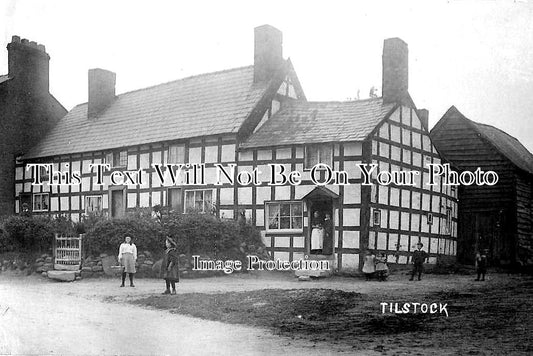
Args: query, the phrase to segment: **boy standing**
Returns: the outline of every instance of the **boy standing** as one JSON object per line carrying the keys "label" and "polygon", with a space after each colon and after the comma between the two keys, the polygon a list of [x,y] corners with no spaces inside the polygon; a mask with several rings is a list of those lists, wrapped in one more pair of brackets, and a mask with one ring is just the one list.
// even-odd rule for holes
{"label": "boy standing", "polygon": [[414,276],[418,273],[418,279],[420,282],[421,278],[421,275],[423,271],[423,265],[427,258],[428,258],[428,254],[423,250],[422,251],[423,244],[419,241],[416,246],[417,246],[417,250],[414,251],[412,256],[413,266],[411,277],[409,280],[412,281],[414,280]]}
{"label": "boy standing", "polygon": [[484,281],[487,268],[487,256],[488,250],[483,250],[480,254],[479,251],[476,255],[476,261],[475,261],[477,272],[477,279],[474,280],[476,281],[480,281],[480,277],[481,277],[481,281]]}

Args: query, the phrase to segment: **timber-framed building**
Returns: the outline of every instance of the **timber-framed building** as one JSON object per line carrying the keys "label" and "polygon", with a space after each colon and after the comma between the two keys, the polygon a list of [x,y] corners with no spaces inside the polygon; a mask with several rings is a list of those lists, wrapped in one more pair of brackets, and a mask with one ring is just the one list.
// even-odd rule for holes
{"label": "timber-framed building", "polygon": [[[332,224],[320,257],[332,261],[334,268],[341,270],[356,270],[362,267],[363,252],[367,249],[384,252],[391,263],[407,264],[416,243],[422,240],[433,264],[439,258],[452,258],[456,255],[457,237],[457,191],[442,184],[439,178],[436,186],[427,186],[427,163],[440,163],[441,159],[430,138],[427,127],[427,110],[417,110],[408,92],[408,44],[397,38],[384,40],[382,97],[342,102],[311,102],[307,100],[291,62],[282,57],[282,33],[273,27],[266,25],[255,29],[254,65],[195,76],[119,95],[115,95],[115,73],[100,69],[89,70],[89,101],[75,107],[34,147],[18,159],[16,173],[16,213],[21,212],[21,206],[29,206],[34,214],[65,214],[76,220],[89,213],[99,211],[111,217],[119,217],[136,208],[162,205],[183,213],[198,211],[236,219],[242,214],[262,231],[263,240],[273,258],[292,261],[310,254],[311,215],[315,211],[331,215]],[[200,163],[205,165],[206,185],[162,184],[152,164]],[[364,185],[358,164],[377,164],[380,171],[414,170],[420,172],[413,185]],[[31,185],[32,175],[26,164],[52,162],[56,171],[81,173],[79,185]],[[103,185],[95,184],[96,174],[88,165],[103,162],[111,164],[113,170],[144,170],[148,177],[140,184],[110,185],[107,171]],[[258,170],[262,185],[215,184],[216,164],[237,166],[236,172]],[[334,170],[348,172],[348,184],[314,185],[310,179],[310,168],[318,163],[326,164]],[[302,184],[267,185],[270,179],[268,164],[281,164],[287,171],[299,171],[302,175]]]}

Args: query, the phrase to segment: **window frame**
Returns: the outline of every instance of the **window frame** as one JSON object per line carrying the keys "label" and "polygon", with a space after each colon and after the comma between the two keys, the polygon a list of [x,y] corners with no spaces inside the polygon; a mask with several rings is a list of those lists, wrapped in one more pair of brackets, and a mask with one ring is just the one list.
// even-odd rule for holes
{"label": "window frame", "polygon": [[[203,211],[194,211],[203,214],[212,214],[217,211],[216,210],[216,206],[215,191],[214,189],[189,189],[183,191],[183,214],[190,214],[195,212],[187,211],[187,197],[189,192],[194,192],[194,201],[195,203],[196,201],[196,196],[197,192],[201,192],[204,193],[203,200],[202,198],[202,203]],[[211,192],[211,204],[212,210],[210,211],[206,211],[205,192],[208,192],[207,191]],[[194,207],[196,204],[194,203]]]}
{"label": "window frame", "polygon": [[[334,146],[332,143],[319,143],[317,144],[309,144],[304,146],[304,171],[308,171],[312,169],[316,164],[320,163],[328,165],[332,170],[333,168]],[[309,149],[314,147],[318,148],[317,149],[317,162],[313,164],[309,165],[308,159],[309,153],[308,154]],[[322,158],[322,150],[327,146],[330,150],[330,154],[328,160],[328,162],[324,162]]]}
{"label": "window frame", "polygon": [[[87,195],[83,197],[85,198],[84,205],[85,214],[94,213],[101,213],[103,210],[103,195]],[[100,204],[99,202],[100,209],[95,211],[96,210],[94,210],[90,212],[88,210],[88,200],[91,198],[99,198],[100,200]]]}
{"label": "window frame", "polygon": [[[186,163],[186,149],[185,144],[181,143],[182,144],[171,144],[167,147],[166,151],[165,162],[167,164],[182,164]],[[176,150],[176,161],[172,161],[171,158],[171,152],[174,147]],[[179,149],[182,148],[183,150],[181,160],[180,162],[179,152]]]}
{"label": "window frame", "polygon": [[[374,226],[381,227],[381,210],[379,209],[373,209],[372,216],[373,227]],[[380,217],[377,219],[375,218]]]}
{"label": "window frame", "polygon": [[[264,201],[264,221],[265,233],[269,234],[290,233],[303,233],[304,227],[304,219],[305,215],[304,210],[304,205],[302,201],[294,200],[276,200],[272,201]],[[292,226],[292,219],[297,217],[301,217],[301,228],[290,228],[286,229],[278,228],[271,228],[269,223],[270,207],[275,205],[279,205],[279,210],[281,213],[281,204],[289,204],[289,221]],[[291,206],[293,204],[299,204],[300,206],[301,216],[293,216]],[[279,217],[278,215],[278,226],[280,226]]]}
{"label": "window frame", "polygon": [[[105,163],[109,163],[111,168],[126,168],[128,164],[128,151],[126,150],[114,150],[116,151],[111,151],[106,153],[105,156]],[[123,160],[124,158],[124,162],[120,162]],[[122,157],[120,156],[123,155]]]}
{"label": "window frame", "polygon": [[[32,196],[32,212],[46,212],[50,211],[50,198],[49,193],[34,193]],[[46,205],[47,205],[46,209],[36,209],[36,207],[35,205],[37,196],[41,197],[41,198],[45,196],[47,197]],[[41,207],[43,203],[43,202],[41,199]]]}

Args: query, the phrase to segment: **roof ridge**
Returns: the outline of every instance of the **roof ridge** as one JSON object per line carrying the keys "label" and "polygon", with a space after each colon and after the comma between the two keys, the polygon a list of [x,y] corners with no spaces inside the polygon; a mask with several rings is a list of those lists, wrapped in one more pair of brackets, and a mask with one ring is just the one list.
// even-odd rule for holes
{"label": "roof ridge", "polygon": [[471,120],[473,123],[477,125],[489,127],[495,129],[504,134],[510,138],[514,139],[516,141],[521,144],[520,140],[517,139],[517,138],[503,130],[495,126],[474,121]]}
{"label": "roof ridge", "polygon": [[[152,89],[157,87],[171,84],[182,81],[203,77],[205,76],[219,74],[234,71],[241,70],[247,68],[253,67],[253,65],[244,66],[238,67],[222,70],[212,72],[197,74],[190,76],[161,83],[152,85],[145,87],[124,92],[116,95],[117,98],[125,95],[146,90]],[[74,105],[73,109],[79,106],[88,104],[88,101]]]}
{"label": "roof ridge", "polygon": [[160,86],[171,84],[176,82],[188,80],[206,76],[211,75],[224,73],[234,71],[240,70],[253,67],[253,65],[246,65],[248,66],[244,66],[232,68],[228,69],[205,73],[197,74],[186,77],[165,82],[153,85],[146,87],[133,90],[122,93],[116,96],[120,96],[131,93],[154,88]]}
{"label": "roof ridge", "polygon": [[378,97],[374,98],[370,98],[353,100],[333,100],[317,101],[319,100],[313,101],[307,101],[307,103],[318,103],[316,104],[325,103],[323,104],[332,103],[355,103],[369,101],[377,101],[381,99],[382,101],[382,97]]}
{"label": "roof ridge", "polygon": [[525,150],[531,157],[533,155],[518,139],[504,131],[494,126],[487,124],[480,123],[467,118],[463,115],[464,119],[471,123],[475,131],[480,135],[493,147],[502,155],[512,162],[515,166],[531,174],[533,174],[532,168],[528,166],[527,159],[526,160],[526,168],[523,167],[523,163],[520,163],[514,155],[511,155],[502,148],[496,138],[491,137],[485,132],[481,129],[484,127],[496,129],[499,133],[503,133],[507,138],[511,138],[514,142],[514,144],[517,144]]}

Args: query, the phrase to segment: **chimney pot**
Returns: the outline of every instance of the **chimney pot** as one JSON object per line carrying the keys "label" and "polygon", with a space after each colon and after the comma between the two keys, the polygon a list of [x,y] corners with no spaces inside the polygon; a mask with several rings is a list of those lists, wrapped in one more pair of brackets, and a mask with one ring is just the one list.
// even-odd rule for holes
{"label": "chimney pot", "polygon": [[268,25],[265,25],[254,28],[254,82],[256,83],[270,80],[280,68],[283,62],[282,49],[282,32],[273,26]]}
{"label": "chimney pot", "polygon": [[383,66],[382,85],[382,95],[384,103],[399,103],[406,104],[408,96],[408,47],[406,43],[399,38],[388,38],[384,42],[382,62]]}
{"label": "chimney pot", "polygon": [[116,74],[110,71],[98,68],[94,69],[90,69],[88,73],[88,117],[92,118],[96,117],[104,111],[115,99],[115,94]]}
{"label": "chimney pot", "polygon": [[49,94],[49,63],[50,57],[45,51],[45,47],[27,39],[22,39],[18,36],[14,35],[12,38],[12,42],[7,45],[8,53],[8,75],[15,79],[20,90],[37,95]]}

